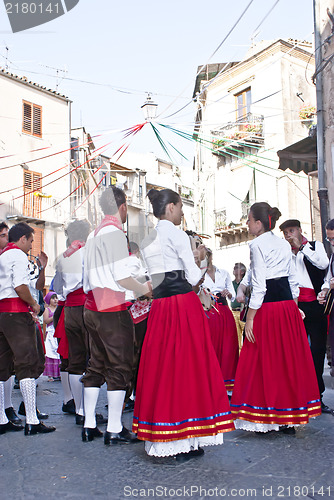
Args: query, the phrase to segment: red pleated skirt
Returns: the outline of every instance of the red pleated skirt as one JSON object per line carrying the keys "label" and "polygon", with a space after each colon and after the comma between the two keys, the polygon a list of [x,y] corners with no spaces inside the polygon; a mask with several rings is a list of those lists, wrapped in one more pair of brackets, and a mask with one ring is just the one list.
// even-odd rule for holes
{"label": "red pleated skirt", "polygon": [[264,303],[257,312],[254,320],[253,331],[256,341],[252,343],[245,339],[240,355],[231,403],[231,407],[234,418],[256,423],[286,425],[297,425],[308,423],[310,417],[321,415],[319,391],[313,362],[304,325],[297,307],[293,300],[278,302]]}
{"label": "red pleated skirt", "polygon": [[204,436],[212,436],[234,430],[234,426],[223,378],[212,344],[207,320],[197,295],[193,292],[153,300],[148,320],[148,325],[142,351],[137,384],[133,423],[133,430],[141,440],[156,442],[165,442]]}
{"label": "red pleated skirt", "polygon": [[205,312],[206,315],[209,320],[209,325],[212,341],[223,376],[225,385],[227,390],[233,390],[236,372],[239,356],[238,336],[235,321],[232,313],[227,305],[215,304],[215,308]]}

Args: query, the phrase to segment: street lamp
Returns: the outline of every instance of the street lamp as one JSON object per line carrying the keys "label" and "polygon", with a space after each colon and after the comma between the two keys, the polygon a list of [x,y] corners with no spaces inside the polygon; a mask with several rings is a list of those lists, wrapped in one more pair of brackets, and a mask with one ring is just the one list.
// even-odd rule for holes
{"label": "street lamp", "polygon": [[146,122],[147,121],[152,121],[156,116],[156,112],[158,104],[153,101],[150,94],[148,94],[147,97],[146,101],[141,107],[143,110]]}

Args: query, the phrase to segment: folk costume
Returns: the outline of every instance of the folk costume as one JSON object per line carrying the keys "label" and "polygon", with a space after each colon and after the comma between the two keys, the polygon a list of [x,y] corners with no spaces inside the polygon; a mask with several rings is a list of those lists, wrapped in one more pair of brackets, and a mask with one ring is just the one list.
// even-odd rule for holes
{"label": "folk costume", "polygon": [[68,365],[66,370],[69,374],[69,382],[74,399],[78,423],[83,420],[78,417],[83,417],[83,387],[81,382],[81,378],[86,369],[88,356],[88,346],[87,331],[84,322],[84,305],[86,296],[83,290],[83,272],[85,241],[74,240],[60,258],[57,264],[57,270],[62,278],[62,295],[65,299],[64,310],[64,323],[66,335],[68,343]]}
{"label": "folk costume", "polygon": [[328,267],[328,258],[324,247],[322,243],[317,241],[309,242],[303,236],[303,243],[297,253],[292,253],[292,258],[296,268],[296,275],[300,289],[300,293],[298,299],[298,306],[305,314],[304,325],[310,340],[310,346],[318,383],[319,390],[321,398],[325,388],[323,377],[324,363],[326,351],[327,335],[327,318],[324,313],[324,306],[317,301],[317,296],[321,289]]}
{"label": "folk costume", "polygon": [[240,318],[241,312],[243,305],[236,300],[236,296],[239,285],[242,282],[237,282],[236,279],[232,281],[232,284],[234,291],[235,298],[231,300],[231,306],[232,312],[236,325],[238,338],[239,348],[239,354],[242,347],[243,339],[243,334],[244,322],[242,322]]}
{"label": "folk costume", "polygon": [[[54,377],[60,377],[60,356],[57,351],[58,347],[58,343],[56,338],[54,337],[55,329],[52,320],[52,322],[46,325],[46,330],[45,347],[46,351],[45,356],[45,367],[43,375],[53,378]],[[45,296],[44,300],[49,306],[51,297],[55,295],[55,293],[51,291]],[[47,307],[48,315],[49,319],[53,319],[54,313],[49,307]]]}
{"label": "folk costume", "polygon": [[89,333],[90,351],[90,358],[86,372],[83,378],[85,401],[85,428],[96,429],[95,409],[100,388],[106,381],[107,385],[108,411],[108,422],[107,433],[120,433],[122,429],[121,416],[125,395],[131,382],[133,372],[134,352],[134,329],[132,320],[125,301],[125,290],[117,282],[129,277],[128,260],[129,256],[126,237],[122,229],[121,223],[115,216],[106,215],[100,225],[87,238],[84,268],[84,289],[87,294],[85,305],[84,317],[86,326]]}
{"label": "folk costume", "polygon": [[219,269],[214,266],[215,271],[214,280],[206,272],[203,285],[213,294],[217,297],[215,306],[205,313],[209,320],[209,324],[212,342],[220,365],[224,380],[225,386],[228,391],[233,391],[235,376],[239,357],[239,348],[237,330],[234,318],[227,302],[227,299],[220,294],[223,290],[227,289],[232,296],[232,301],[235,297],[235,294],[229,273],[223,269]]}
{"label": "folk costume", "polygon": [[36,390],[35,379],[39,377],[42,372],[37,345],[35,323],[30,312],[29,305],[17,296],[15,288],[21,285],[30,286],[29,263],[27,255],[17,246],[13,243],[9,243],[0,256],[0,426],[7,424],[8,420],[4,412],[4,382],[11,377],[13,363],[25,405],[26,417],[26,425],[39,425],[36,410]]}
{"label": "folk costume", "polygon": [[212,344],[207,321],[201,303],[192,288],[201,278],[201,272],[195,263],[188,236],[168,220],[160,220],[156,228],[142,244],[142,253],[153,285],[153,301],[148,320],[148,326],[143,346],[139,369],[133,423],[133,430],[141,440],[145,440],[145,447],[147,454],[155,456],[166,456],[187,453],[197,449],[201,446],[219,444],[223,443],[223,433],[234,430],[227,395],[219,365]]}
{"label": "folk costume", "polygon": [[[293,299],[297,297],[299,292],[292,264],[290,245],[269,231],[262,234],[249,243],[251,263],[250,268],[251,284],[253,288],[249,306],[257,311],[253,324],[254,344],[245,338],[239,361],[231,404],[236,428],[247,430],[265,432],[272,430],[279,430],[279,426],[293,426],[308,423],[310,417],[314,417],[320,414],[320,401],[315,372],[304,326],[300,313]],[[243,279],[242,284],[249,285]]]}
{"label": "folk costume", "polygon": [[[331,357],[331,376],[334,376],[334,307],[332,307],[329,316],[329,328],[328,332],[329,338]],[[334,259],[332,254],[330,260],[329,267],[323,284],[321,289],[326,289],[330,290],[330,281],[334,276]],[[334,294],[333,290],[331,293]]]}

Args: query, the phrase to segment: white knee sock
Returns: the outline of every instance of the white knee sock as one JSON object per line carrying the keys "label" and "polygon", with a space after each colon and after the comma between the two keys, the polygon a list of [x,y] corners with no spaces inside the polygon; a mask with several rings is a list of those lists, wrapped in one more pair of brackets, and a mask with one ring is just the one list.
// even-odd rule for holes
{"label": "white knee sock", "polygon": [[83,385],[80,381],[82,375],[70,374],[69,375],[69,383],[73,396],[75,402],[76,414],[80,415],[84,415],[83,406]]}
{"label": "white knee sock", "polygon": [[13,375],[5,382],[4,383],[4,399],[5,409],[9,408],[13,406],[12,401],[12,391],[13,389],[15,376]]}
{"label": "white knee sock", "polygon": [[69,376],[68,372],[61,371],[60,373],[62,389],[63,391],[63,399],[64,403],[68,403],[69,401],[73,399],[73,395],[69,384]]}
{"label": "white knee sock", "polygon": [[20,380],[20,388],[23,398],[25,406],[26,418],[26,424],[39,424],[39,421],[37,417],[36,408],[36,383],[35,379],[31,378],[28,378]]}
{"label": "white knee sock", "polygon": [[95,428],[96,424],[95,411],[98,398],[100,389],[97,387],[84,387],[84,410],[85,418],[84,427],[89,428]]}
{"label": "white knee sock", "polygon": [[5,413],[4,396],[4,386],[5,382],[1,381],[0,382],[0,425],[4,425],[4,424],[8,423],[8,419]]}
{"label": "white knee sock", "polygon": [[108,405],[108,420],[107,431],[110,432],[117,433],[121,431],[123,426],[122,425],[121,419],[124,401],[126,392],[120,390],[118,391],[107,391]]}

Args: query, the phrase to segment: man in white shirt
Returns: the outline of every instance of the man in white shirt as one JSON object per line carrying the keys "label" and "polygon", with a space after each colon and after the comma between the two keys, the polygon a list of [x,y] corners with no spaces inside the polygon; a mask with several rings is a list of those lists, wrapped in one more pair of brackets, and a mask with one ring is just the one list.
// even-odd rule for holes
{"label": "man in white shirt", "polygon": [[120,188],[112,187],[103,192],[100,199],[100,204],[105,216],[100,225],[88,237],[85,249],[84,272],[84,291],[87,295],[84,314],[84,321],[89,334],[90,358],[86,373],[82,379],[84,386],[84,406],[85,420],[82,435],[82,441],[90,441],[103,435],[96,426],[95,409],[101,385],[107,382],[108,414],[108,423],[104,438],[105,445],[128,443],[135,441],[130,432],[122,426],[121,417],[125,395],[132,379],[134,356],[134,332],[133,323],[125,301],[125,289],[131,289],[139,296],[151,293],[148,283],[142,284],[132,278],[128,265],[129,255],[126,238],[121,225],[126,222],[127,210],[125,194]]}
{"label": "man in white shirt", "polygon": [[322,284],[328,268],[328,258],[324,247],[322,243],[318,241],[310,242],[303,236],[300,221],[296,219],[291,219],[286,221],[279,226],[286,240],[290,243],[292,250],[300,292],[298,300],[298,306],[305,314],[304,322],[306,331],[310,340],[310,346],[316,373],[321,400],[321,409],[323,413],[332,413],[331,409],[323,403],[322,398],[325,387],[323,379],[324,362],[326,350],[327,336],[327,319],[324,313],[324,308],[317,300],[317,295],[321,289]]}
{"label": "man in white shirt", "polygon": [[31,249],[33,240],[33,229],[25,223],[19,223],[11,228],[8,234],[9,242],[0,257],[0,434],[10,431],[22,430],[22,426],[14,424],[8,420],[4,410],[4,382],[10,377],[13,363],[25,405],[26,416],[25,435],[31,435],[39,433],[48,433],[54,431],[56,427],[48,427],[39,422],[36,411],[36,389],[35,380],[40,374],[35,328],[35,322],[30,311],[34,314],[39,314],[40,306],[32,296],[29,289],[29,263],[27,255]]}

